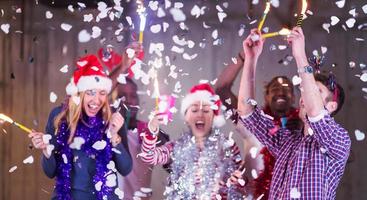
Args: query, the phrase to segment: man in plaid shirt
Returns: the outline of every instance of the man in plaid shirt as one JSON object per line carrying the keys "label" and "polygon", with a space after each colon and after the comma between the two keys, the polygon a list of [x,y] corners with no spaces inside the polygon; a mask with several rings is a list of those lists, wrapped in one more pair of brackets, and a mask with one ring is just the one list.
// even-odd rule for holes
{"label": "man in plaid shirt", "polygon": [[266,146],[276,159],[270,190],[269,199],[279,200],[292,199],[335,199],[337,186],[344,171],[345,165],[349,155],[351,142],[346,130],[333,120],[332,116],[342,107],[344,94],[341,87],[335,83],[335,80],[327,81],[323,81],[324,79],[315,78],[313,74],[313,69],[308,62],[305,51],[305,42],[303,32],[300,27],[295,27],[288,37],[288,41],[291,45],[293,54],[297,64],[298,73],[301,81],[300,117],[304,124],[303,129],[294,131],[274,125],[270,116],[266,115],[256,107],[256,103],[253,99],[255,95],[254,78],[258,58],[262,51],[264,39],[256,40],[254,35],[261,35],[255,29],[243,43],[243,47],[245,52],[245,59],[239,92],[238,111],[240,115],[240,123],[257,137],[262,144]]}

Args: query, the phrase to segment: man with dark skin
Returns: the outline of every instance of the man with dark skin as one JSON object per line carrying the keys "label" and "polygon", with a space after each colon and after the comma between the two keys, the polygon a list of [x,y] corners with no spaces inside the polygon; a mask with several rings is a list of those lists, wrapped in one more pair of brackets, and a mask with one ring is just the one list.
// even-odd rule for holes
{"label": "man with dark skin", "polygon": [[[245,165],[247,177],[253,177],[253,184],[249,184],[255,199],[262,195],[263,195],[262,199],[267,199],[270,186],[271,176],[275,161],[273,157],[269,152],[253,135],[248,133],[243,129],[236,129],[240,133],[244,140]],[[265,85],[264,98],[264,111],[273,117],[275,122],[280,126],[286,126],[292,129],[296,129],[301,126],[301,122],[298,117],[298,110],[293,107],[295,100],[293,84],[286,76],[275,76],[270,82]],[[234,63],[227,66],[221,73],[215,86],[217,94],[220,96],[221,100],[226,107],[234,123],[236,124],[238,119],[237,110],[237,104],[238,100],[236,95],[231,90],[233,83],[243,66],[244,60],[244,53],[240,51]],[[256,156],[251,154],[254,154],[250,152],[255,152]]]}

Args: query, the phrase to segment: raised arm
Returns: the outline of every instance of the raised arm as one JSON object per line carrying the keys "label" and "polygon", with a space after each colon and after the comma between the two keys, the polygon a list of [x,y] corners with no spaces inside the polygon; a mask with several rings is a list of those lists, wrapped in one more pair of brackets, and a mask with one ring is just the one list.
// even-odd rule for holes
{"label": "raised arm", "polygon": [[292,51],[296,61],[299,74],[302,81],[301,84],[301,99],[302,97],[301,107],[304,106],[305,113],[308,117],[307,122],[305,125],[305,130],[309,132],[306,134],[313,134],[320,146],[325,152],[326,154],[335,159],[346,161],[349,155],[351,143],[350,138],[347,132],[343,127],[336,123],[334,119],[330,117],[330,113],[333,112],[331,104],[327,100],[322,98],[319,87],[316,82],[312,70],[307,70],[309,67],[305,51],[305,40],[303,32],[299,26],[293,29],[291,34],[288,39],[292,46]]}
{"label": "raised arm", "polygon": [[270,134],[270,131],[275,129],[274,125],[270,116],[267,116],[258,109],[254,109],[255,106],[248,100],[254,100],[255,94],[255,76],[257,61],[262,51],[264,41],[261,39],[255,42],[252,40],[255,34],[259,34],[256,30],[252,30],[250,35],[246,39],[243,43],[243,46],[245,54],[245,61],[242,73],[239,92],[238,110],[240,117],[240,126],[242,126],[255,135],[258,140],[269,149],[274,156],[278,156],[278,151],[282,141],[283,136],[274,133]]}
{"label": "raised arm", "polygon": [[[142,52],[142,48],[141,44],[137,43],[132,43],[125,48],[122,54],[122,62],[110,73],[109,77],[111,78],[112,82],[112,90],[110,91],[113,91],[115,87],[116,87],[118,83],[117,79],[120,74],[124,74],[128,73],[128,70],[131,65],[136,57]],[[127,51],[129,49],[134,51],[134,54],[129,56]]]}
{"label": "raised arm", "polygon": [[[241,51],[236,58],[236,62],[232,63],[224,68],[220,75],[219,76],[217,81],[215,87],[216,94],[218,94],[221,100],[228,110],[233,109],[233,110],[237,109],[237,101],[238,103],[237,97],[232,91],[231,89],[234,81],[242,68],[244,63],[244,55],[243,51]],[[228,99],[230,99],[230,102],[228,102]]]}
{"label": "raised arm", "polygon": [[309,73],[305,71],[305,67],[309,66],[308,60],[305,51],[305,40],[303,32],[300,27],[295,27],[292,31],[288,38],[288,42],[292,45],[292,52],[294,57],[296,61],[298,71],[300,72],[299,75],[302,81],[301,82],[302,93],[301,94],[307,115],[310,117],[314,117],[320,114],[323,109],[324,111],[324,104],[314,77],[313,73]]}
{"label": "raised arm", "polygon": [[243,43],[243,47],[245,55],[245,59],[241,78],[238,99],[238,111],[240,115],[247,115],[254,111],[252,106],[246,102],[250,99],[254,99],[255,95],[255,75],[257,62],[260,55],[262,51],[263,47],[264,40],[260,39],[256,41],[253,40],[254,35],[259,35],[255,29],[253,29],[250,35],[245,39]]}

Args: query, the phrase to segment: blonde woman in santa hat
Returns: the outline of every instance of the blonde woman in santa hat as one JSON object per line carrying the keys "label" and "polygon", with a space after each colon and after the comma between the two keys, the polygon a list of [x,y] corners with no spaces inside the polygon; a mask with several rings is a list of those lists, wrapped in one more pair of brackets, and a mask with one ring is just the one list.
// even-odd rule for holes
{"label": "blonde woman in santa hat", "polygon": [[121,143],[121,138],[117,133],[124,123],[123,117],[117,112],[112,115],[108,101],[108,94],[111,90],[112,82],[106,75],[97,57],[93,55],[89,55],[80,59],[77,63],[77,69],[74,73],[72,78],[66,89],[69,96],[65,104],[54,109],[50,114],[46,128],[46,133],[33,131],[30,135],[34,147],[42,150],[43,154],[42,159],[42,165],[44,173],[50,178],[56,178],[55,190],[52,199],[68,200],[73,199],[122,199],[122,192],[116,188],[117,184],[117,178],[115,172],[117,171],[123,175],[127,175],[130,171],[132,167],[131,157],[126,149]]}
{"label": "blonde woman in santa hat", "polygon": [[141,157],[143,161],[153,165],[170,163],[172,171],[169,176],[169,182],[164,193],[168,199],[215,199],[220,197],[230,199],[243,199],[243,189],[236,185],[229,185],[225,184],[233,171],[239,168],[241,157],[239,153],[238,148],[232,138],[227,138],[217,128],[225,124],[225,118],[220,113],[220,102],[219,98],[208,84],[200,84],[193,87],[183,100],[181,106],[181,112],[184,116],[184,122],[188,127],[189,131],[183,134],[178,140],[171,142],[159,147],[156,146],[161,120],[159,113],[149,122],[148,126],[150,133],[144,133]]}

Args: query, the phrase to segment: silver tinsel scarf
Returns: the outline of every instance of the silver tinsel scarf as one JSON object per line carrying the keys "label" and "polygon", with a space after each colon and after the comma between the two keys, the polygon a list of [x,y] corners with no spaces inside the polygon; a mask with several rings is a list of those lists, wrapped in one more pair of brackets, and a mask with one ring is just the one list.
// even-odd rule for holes
{"label": "silver tinsel scarf", "polygon": [[205,138],[204,147],[201,151],[195,143],[195,139],[191,133],[184,133],[175,143],[171,158],[172,158],[172,162],[171,166],[172,170],[169,177],[169,185],[166,187],[165,194],[168,200],[187,199],[212,199],[226,194],[226,199],[243,199],[243,195],[236,186],[225,187],[220,187],[219,183],[221,180],[225,182],[238,167],[235,161],[241,158],[234,158],[232,150],[233,142],[230,146],[231,142],[223,134],[216,130],[210,134],[208,138]]}

